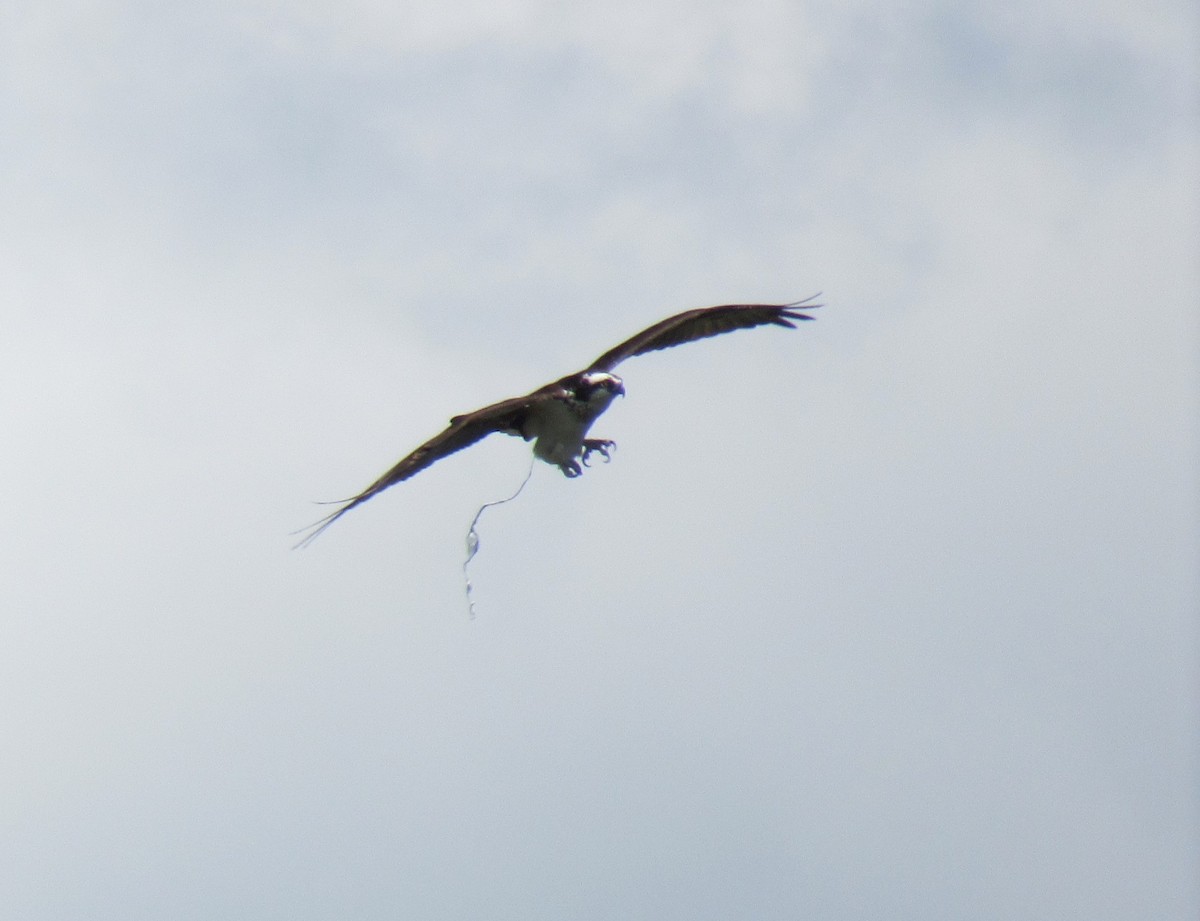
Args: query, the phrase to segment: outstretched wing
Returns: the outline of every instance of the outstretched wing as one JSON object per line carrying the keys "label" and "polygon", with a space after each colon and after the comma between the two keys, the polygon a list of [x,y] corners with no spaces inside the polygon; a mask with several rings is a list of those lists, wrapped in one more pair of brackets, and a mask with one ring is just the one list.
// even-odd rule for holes
{"label": "outstretched wing", "polygon": [[521,435],[525,416],[533,402],[549,395],[550,387],[538,390],[524,397],[508,399],[469,413],[453,417],[446,429],[414,450],[358,495],[341,501],[341,508],[295,533],[309,532],[294,547],[304,547],[345,513],[393,485],[409,478],[441,459],[465,448],[495,432]]}
{"label": "outstretched wing", "polygon": [[660,321],[604,353],[585,369],[610,371],[622,361],[635,356],[739,329],[745,329],[768,324],[794,328],[794,320],[809,320],[814,318],[800,311],[814,309],[820,305],[811,303],[815,295],[804,300],[784,305],[743,304],[716,306],[690,310]]}

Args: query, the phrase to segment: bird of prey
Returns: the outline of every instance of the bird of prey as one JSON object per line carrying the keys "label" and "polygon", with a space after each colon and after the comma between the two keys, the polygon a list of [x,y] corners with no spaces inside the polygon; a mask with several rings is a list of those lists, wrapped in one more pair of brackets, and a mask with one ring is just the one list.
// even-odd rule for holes
{"label": "bird of prey", "polygon": [[497,432],[517,436],[534,443],[533,456],[557,467],[569,478],[579,477],[594,451],[608,460],[615,443],[610,440],[585,437],[590,428],[617,395],[625,395],[624,381],[612,372],[617,365],[631,357],[736,330],[768,325],[795,328],[794,321],[814,319],[803,311],[818,307],[811,298],[785,305],[735,304],[692,309],[662,320],[603,353],[584,368],[522,396],[511,398],[451,418],[448,427],[408,454],[362,492],[338,503],[341,507],[303,530],[311,532],[295,546],[305,546],[345,513],[392,486],[411,477],[437,461]]}

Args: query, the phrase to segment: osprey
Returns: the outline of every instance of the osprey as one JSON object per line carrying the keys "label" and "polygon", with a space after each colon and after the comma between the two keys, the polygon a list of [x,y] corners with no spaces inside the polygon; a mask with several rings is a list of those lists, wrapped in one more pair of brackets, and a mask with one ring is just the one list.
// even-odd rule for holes
{"label": "osprey", "polygon": [[624,381],[611,370],[627,358],[735,330],[770,324],[795,329],[794,321],[814,319],[801,311],[819,307],[809,299],[784,305],[741,304],[692,309],[662,320],[607,351],[583,369],[544,386],[524,396],[507,399],[450,419],[448,427],[407,455],[360,494],[339,502],[342,507],[303,530],[313,530],[295,546],[305,546],[345,513],[393,485],[406,480],[437,461],[496,432],[518,436],[534,443],[533,456],[557,467],[569,478],[579,477],[594,451],[608,460],[615,443],[611,440],[585,437],[592,425],[618,395],[625,395]]}

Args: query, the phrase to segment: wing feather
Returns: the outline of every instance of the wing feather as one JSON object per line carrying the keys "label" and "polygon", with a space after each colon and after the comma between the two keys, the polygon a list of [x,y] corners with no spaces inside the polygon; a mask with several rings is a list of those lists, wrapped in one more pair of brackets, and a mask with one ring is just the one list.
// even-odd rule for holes
{"label": "wing feather", "polygon": [[771,324],[791,328],[796,327],[793,321],[814,319],[801,311],[814,309],[820,305],[810,303],[815,296],[786,305],[747,304],[725,305],[689,310],[658,322],[599,356],[587,369],[610,371],[623,361],[631,357],[736,330]]}
{"label": "wing feather", "polygon": [[531,404],[548,388],[543,388],[525,397],[508,399],[469,413],[453,417],[448,427],[411,452],[359,494],[344,500],[337,500],[342,505],[337,510],[295,533],[309,532],[294,547],[304,547],[345,513],[390,487],[409,478],[441,459],[465,448],[496,432],[520,435],[525,415]]}

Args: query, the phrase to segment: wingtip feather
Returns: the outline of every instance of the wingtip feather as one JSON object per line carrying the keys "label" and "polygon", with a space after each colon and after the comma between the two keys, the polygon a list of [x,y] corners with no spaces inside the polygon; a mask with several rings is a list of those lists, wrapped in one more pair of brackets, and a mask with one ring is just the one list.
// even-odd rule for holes
{"label": "wingtip feather", "polygon": [[[816,319],[804,311],[819,309],[823,304],[813,302],[820,296],[820,292],[801,300],[784,305],[779,313],[779,317],[791,320],[810,321]],[[794,323],[788,325],[794,328]]]}

